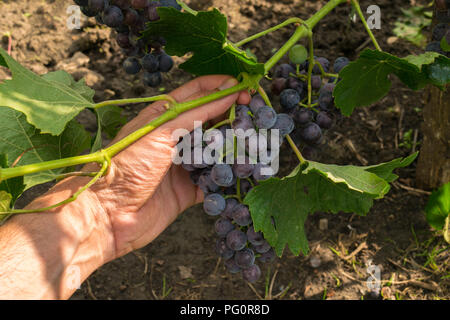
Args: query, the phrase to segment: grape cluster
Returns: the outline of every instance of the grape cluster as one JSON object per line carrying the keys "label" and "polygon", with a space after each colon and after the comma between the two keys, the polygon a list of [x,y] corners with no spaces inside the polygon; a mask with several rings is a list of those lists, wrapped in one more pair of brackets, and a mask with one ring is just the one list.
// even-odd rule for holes
{"label": "grape cluster", "polygon": [[174,62],[172,58],[164,52],[165,39],[161,37],[157,37],[147,40],[141,38],[142,33],[145,29],[147,23],[159,20],[160,18],[157,11],[157,7],[172,7],[181,11],[181,6],[174,0],[161,0],[157,1],[145,0],[74,0],[75,3],[80,6],[82,12],[89,17],[95,17],[97,22],[102,25],[105,25],[116,30],[116,42],[121,47],[123,52],[127,57],[123,63],[124,70],[131,75],[137,74],[143,70],[143,83],[151,87],[158,87],[162,81],[162,73],[168,72],[172,69]]}
{"label": "grape cluster", "polygon": [[[273,176],[274,172],[271,168],[270,164],[274,157],[263,159],[258,151],[264,149],[269,153],[278,152],[273,143],[281,142],[285,136],[294,130],[294,122],[288,114],[277,114],[274,109],[268,106],[259,94],[252,98],[250,105],[238,105],[235,109],[233,122],[223,125],[214,130],[203,131],[201,126],[182,139],[188,141],[191,148],[187,157],[183,157],[182,167],[190,173],[192,182],[202,190],[205,196],[203,206],[204,211],[209,215],[218,217],[215,223],[215,231],[217,235],[216,250],[217,254],[225,260],[225,265],[229,272],[242,274],[244,280],[254,283],[261,277],[261,270],[256,262],[267,263],[275,260],[275,253],[261,232],[256,232],[253,225],[249,207],[240,202],[251,189],[260,182]],[[195,149],[200,150],[204,154],[205,149],[213,143],[217,144],[214,149],[218,154],[227,154],[227,150],[235,150],[236,142],[235,137],[244,132],[250,132],[248,139],[244,139],[243,147],[244,153],[241,158],[237,155],[233,155],[234,163],[230,164],[220,160],[208,162],[204,160],[200,161],[196,160]],[[257,157],[251,158],[252,140],[253,133],[256,143]],[[275,130],[279,130],[273,137],[271,133]]]}
{"label": "grape cluster", "polygon": [[315,148],[322,144],[324,139],[323,132],[332,128],[335,123],[339,113],[334,103],[333,91],[339,79],[332,76],[338,73],[351,62],[347,57],[338,57],[334,62],[332,66],[329,60],[324,57],[314,57],[315,64],[312,69],[311,80],[311,105],[308,105],[308,76],[309,68],[308,51],[303,45],[296,45],[290,50],[289,55],[290,63],[285,63],[277,66],[274,72],[271,89],[273,94],[280,97],[280,101],[281,109],[292,117],[296,123],[297,127],[294,137],[304,145],[303,152],[306,157],[313,152]]}

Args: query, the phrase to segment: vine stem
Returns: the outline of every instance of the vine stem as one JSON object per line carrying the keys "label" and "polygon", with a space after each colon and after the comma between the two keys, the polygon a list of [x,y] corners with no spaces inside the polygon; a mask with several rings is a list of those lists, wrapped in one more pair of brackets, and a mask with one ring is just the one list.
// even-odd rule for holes
{"label": "vine stem", "polygon": [[[169,108],[164,114],[150,122],[150,123],[134,132],[108,148],[101,150],[91,154],[50,161],[10,168],[0,168],[0,181],[6,180],[12,178],[40,172],[79,165],[89,163],[96,163],[103,164],[105,160],[108,160],[156,128],[175,118],[180,114],[205,104],[255,86],[259,81],[262,76],[256,75],[251,76],[245,75],[239,84],[231,88],[221,91],[216,92],[204,97],[183,103],[176,103]],[[158,100],[167,100],[167,96],[165,99]]]}
{"label": "vine stem", "polygon": [[194,15],[197,15],[198,13],[197,11],[191,8],[181,0],[176,0],[176,1],[185,11]]}
{"label": "vine stem", "polygon": [[261,37],[278,30],[290,24],[298,23],[303,25],[304,21],[302,19],[294,17],[294,18],[287,19],[287,20],[280,24],[268,29],[251,36],[240,41],[234,44],[236,47],[240,47],[245,44]]}
{"label": "vine stem", "polygon": [[[290,136],[291,135],[286,135],[286,138],[289,144],[296,155],[300,163],[303,164],[307,162],[302,155],[295,143]],[[273,108],[273,107],[266,93],[262,87],[259,87],[258,90],[259,93],[267,105],[268,106]]]}
{"label": "vine stem", "polygon": [[309,51],[309,62],[307,79],[308,81],[308,108],[311,108],[312,98],[312,74],[315,63],[314,62],[314,52],[313,35],[311,31],[308,33]]}
{"label": "vine stem", "polygon": [[372,31],[369,27],[362,11],[358,0],[351,0],[351,1],[361,20],[365,28],[375,47],[378,51],[383,51],[379,45]]}
{"label": "vine stem", "polygon": [[111,100],[105,101],[94,105],[94,109],[98,109],[103,107],[115,105],[120,105],[131,104],[142,103],[160,101],[166,101],[170,102],[171,105],[175,105],[177,103],[176,100],[169,95],[159,95],[157,96],[141,98],[131,98],[127,99]]}

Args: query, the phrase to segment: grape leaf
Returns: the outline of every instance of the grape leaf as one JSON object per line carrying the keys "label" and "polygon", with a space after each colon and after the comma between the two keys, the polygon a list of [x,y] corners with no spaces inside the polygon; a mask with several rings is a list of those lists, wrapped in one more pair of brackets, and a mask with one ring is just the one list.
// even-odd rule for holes
{"label": "grape leaf", "polygon": [[0,190],[0,222],[5,219],[8,215],[9,214],[1,214],[3,211],[3,213],[8,212],[11,208],[12,197],[11,194],[10,194],[5,191]]}
{"label": "grape leaf", "polygon": [[195,75],[226,74],[236,76],[243,72],[251,74],[264,74],[264,65],[257,62],[254,58],[244,51],[237,48],[230,42],[227,39],[228,26],[226,17],[216,9],[209,11],[200,12],[196,15],[185,12],[180,12],[173,8],[166,8],[162,7],[157,9],[161,20],[154,22],[147,23],[147,28],[143,34],[144,39],[150,40],[153,37],[164,37],[167,42],[165,50],[169,55],[182,56],[192,51],[193,56],[187,61],[179,67]]}
{"label": "grape leaf", "polygon": [[273,178],[263,181],[249,192],[243,202],[249,206],[256,232],[262,231],[266,239],[275,249],[276,253],[280,256],[287,244],[292,253],[297,255],[301,252],[306,255],[309,251],[307,239],[304,228],[304,224],[309,214],[320,211],[333,213],[344,212],[366,215],[372,206],[375,199],[382,198],[389,190],[390,186],[383,176],[392,182],[393,176],[392,171],[396,168],[408,165],[414,160],[417,153],[407,158],[394,160],[388,163],[367,167],[328,165],[310,161],[306,168],[297,167],[290,175],[281,179]]}
{"label": "grape leaf", "polygon": [[450,182],[433,192],[430,196],[427,204],[425,208],[426,218],[429,224],[434,228],[438,230],[442,230],[445,224],[445,220],[449,217],[450,213]]}
{"label": "grape leaf", "polygon": [[333,93],[336,105],[341,110],[344,115],[350,115],[356,107],[366,106],[378,101],[388,93],[391,87],[390,74],[394,74],[405,84],[410,88],[414,90],[418,90],[429,84],[434,84],[439,86],[443,86],[450,81],[450,59],[436,53],[429,52],[415,57],[409,56],[405,58],[399,58],[388,53],[368,49],[363,52],[357,60],[352,62],[341,71],[339,75],[342,79],[337,85]]}
{"label": "grape leaf", "polygon": [[46,75],[40,76],[25,68],[12,58],[0,47],[0,55],[12,73],[12,80],[7,80],[0,84],[0,107],[7,107],[12,108],[25,114],[29,123],[41,130],[42,133],[49,133],[56,136],[61,134],[64,130],[67,124],[81,111],[86,108],[92,108],[94,105],[92,101],[93,91],[85,85],[83,79],[76,83],[70,75],[63,71],[52,72]]}
{"label": "grape leaf", "polygon": [[115,137],[120,129],[126,122],[127,118],[121,115],[122,111],[121,107],[113,106],[109,106],[95,109],[97,120],[98,130],[92,146],[91,152],[99,151],[102,147],[102,130],[107,134],[109,138]]}
{"label": "grape leaf", "polygon": [[[0,182],[0,191],[4,191],[11,195],[11,202],[13,206],[15,202],[20,196],[23,192],[25,188],[24,182],[24,178],[25,177],[21,176],[19,177],[13,178],[3,181]],[[8,159],[6,154],[0,154],[0,168],[8,168]]]}
{"label": "grape leaf", "polygon": [[[13,109],[5,107],[1,107],[0,112],[0,154],[6,154],[9,162],[9,166],[18,159],[17,166],[37,163],[69,157],[78,155],[85,150],[89,149],[91,138],[88,132],[74,120],[70,121],[64,131],[60,136],[53,136],[49,134],[43,134],[33,126],[28,123],[24,114]],[[26,190],[35,185],[54,180],[57,176],[67,169],[54,169],[56,170],[47,171],[25,176],[24,184]]]}

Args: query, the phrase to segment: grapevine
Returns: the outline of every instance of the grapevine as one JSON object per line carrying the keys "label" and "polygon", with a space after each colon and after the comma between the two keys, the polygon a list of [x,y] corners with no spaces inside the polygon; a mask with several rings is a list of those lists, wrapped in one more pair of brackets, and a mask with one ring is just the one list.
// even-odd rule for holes
{"label": "grapevine", "polygon": [[[233,87],[187,102],[178,102],[168,94],[93,103],[93,91],[81,81],[77,82],[67,74],[59,71],[42,76],[37,75],[20,65],[4,50],[0,49],[0,65],[11,70],[13,79],[0,83],[1,115],[6,119],[15,119],[28,128],[39,130],[38,137],[52,144],[54,136],[80,147],[75,150],[60,149],[40,161],[24,151],[25,156],[12,166],[21,155],[0,144],[0,217],[4,224],[11,215],[45,212],[73,201],[108,173],[112,158],[139,139],[185,112],[246,89],[253,95],[249,105],[235,105],[219,124],[207,124],[180,138],[177,148],[181,166],[190,173],[191,179],[204,193],[203,210],[217,219],[213,227],[217,235],[216,250],[230,273],[241,273],[243,279],[251,283],[258,281],[262,273],[260,264],[270,263],[287,248],[295,255],[308,254],[309,250],[304,224],[307,217],[315,212],[351,212],[366,216],[376,199],[384,198],[396,177],[394,169],[409,166],[415,159],[418,153],[386,163],[364,167],[331,165],[314,162],[309,155],[324,143],[325,135],[342,115],[349,116],[355,109],[375,103],[388,94],[391,84],[389,76],[393,74],[412,90],[419,90],[430,84],[443,89],[449,82],[448,24],[438,24],[433,31],[433,41],[422,55],[400,58],[383,51],[368,26],[357,0],[331,0],[308,20],[293,17],[275,26],[235,43],[227,39],[227,20],[217,9],[196,12],[181,1],[169,0],[154,1],[140,0],[75,0],[84,14],[102,24],[116,30],[116,41],[127,57],[122,64],[126,72],[133,75],[143,71],[142,82],[151,87],[159,87],[163,73],[169,72],[174,66],[173,56],[192,55],[179,67],[194,75],[225,74],[238,78],[239,83]],[[342,56],[331,62],[325,57],[316,56],[314,50],[314,26],[339,5],[351,5],[360,18],[375,49],[366,49],[354,62]],[[36,210],[15,209],[14,203],[26,189],[67,176],[80,174],[69,169],[89,163],[99,163],[101,170],[84,174],[93,179],[64,202]],[[107,148],[102,148],[102,125],[109,111],[117,122],[123,105],[164,100],[166,112],[143,127]],[[241,48],[247,43],[293,24],[296,28],[290,39],[264,64]],[[283,144],[290,147],[297,157],[298,165],[288,176],[278,177],[273,165]],[[83,109],[91,109],[96,115],[100,126],[93,142],[73,119]],[[279,96],[279,106],[272,103],[262,85],[266,78],[270,79],[272,95]],[[31,137],[10,137],[20,144]],[[14,128],[5,126],[2,133],[6,135]],[[202,156],[212,150],[210,160]],[[289,63],[279,63],[287,55]],[[81,155],[89,146],[91,153]],[[34,86],[29,90],[29,78]]]}

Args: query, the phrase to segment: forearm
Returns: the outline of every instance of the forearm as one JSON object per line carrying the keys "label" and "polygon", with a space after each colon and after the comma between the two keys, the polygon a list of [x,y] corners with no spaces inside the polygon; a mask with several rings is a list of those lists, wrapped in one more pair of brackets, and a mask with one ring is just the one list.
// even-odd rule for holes
{"label": "forearm", "polygon": [[[112,237],[102,208],[91,192],[87,191],[81,194],[77,201],[71,203],[53,210],[49,213],[26,214],[13,217],[0,229],[0,299],[68,299],[84,280],[94,271],[105,262],[110,260],[114,251]],[[45,195],[28,206],[29,209],[45,207],[59,202],[69,197],[87,182],[82,178],[73,178],[62,182]]]}

